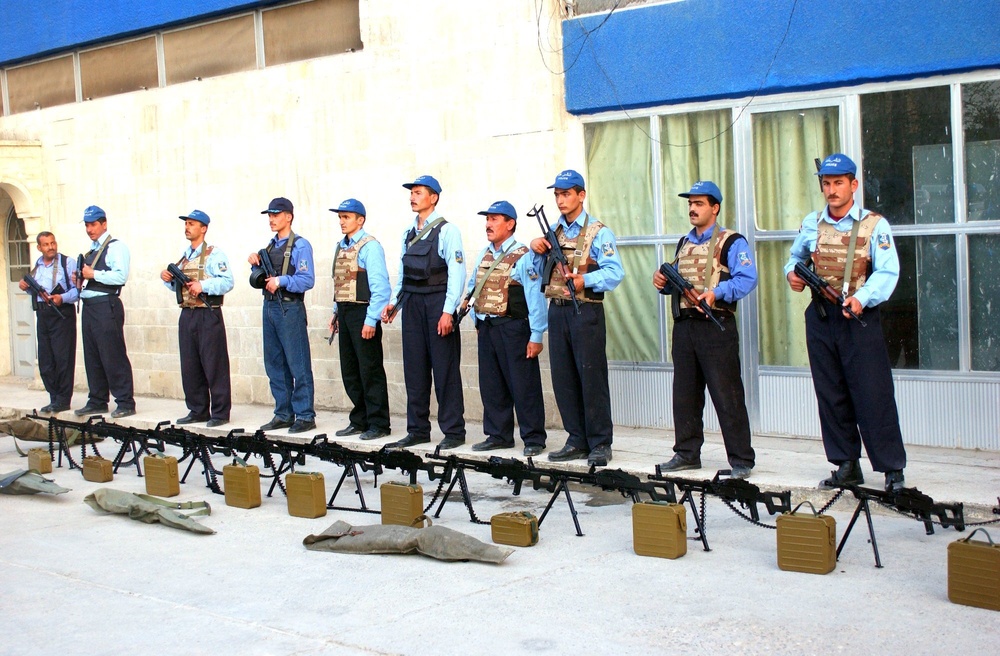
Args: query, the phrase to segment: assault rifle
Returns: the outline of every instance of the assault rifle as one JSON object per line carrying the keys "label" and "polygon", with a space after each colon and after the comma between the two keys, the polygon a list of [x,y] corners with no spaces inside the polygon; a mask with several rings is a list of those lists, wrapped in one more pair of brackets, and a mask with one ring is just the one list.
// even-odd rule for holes
{"label": "assault rifle", "polygon": [[339,329],[338,317],[338,313],[334,312],[331,320],[331,324],[333,328],[328,339],[328,345],[332,345],[334,339]]}
{"label": "assault rifle", "polygon": [[85,264],[85,259],[83,254],[79,254],[76,262],[77,266],[75,274],[75,285],[79,291],[82,287],[83,283],[83,279],[82,270]]}
{"label": "assault rifle", "polygon": [[566,275],[569,271],[569,262],[559,244],[556,234],[547,220],[544,211],[544,206],[533,206],[532,210],[527,212],[527,216],[536,218],[544,238],[551,245],[545,268],[546,272],[545,281],[553,266],[558,266],[565,277],[571,300],[576,314],[580,314],[580,307],[574,282]]}
{"label": "assault rifle", "polygon": [[[668,263],[662,263],[658,271],[666,278],[668,283],[687,299],[688,303],[701,309],[708,318],[716,324],[721,331],[725,331],[725,329],[720,321],[714,315],[708,303],[704,299],[698,300],[698,294],[693,285],[688,281],[672,266]],[[670,294],[666,286],[660,290],[660,294]]]}
{"label": "assault rifle", "polygon": [[839,293],[823,278],[800,262],[794,264],[794,271],[814,293],[817,298],[822,301],[826,301],[836,306],[840,309],[846,312],[860,323],[862,327],[866,327],[866,322],[847,305],[844,305],[845,301],[845,297]]}
{"label": "assault rifle", "polygon": [[392,310],[387,316],[386,323],[391,323],[400,310],[403,303],[409,296],[409,292],[401,292],[397,301],[393,306]]}
{"label": "assault rifle", "polygon": [[470,302],[476,289],[472,289],[464,298],[464,306],[460,303],[457,313],[456,326],[461,324],[462,321],[472,308]]}
{"label": "assault rifle", "polygon": [[[277,273],[266,249],[261,249],[258,251],[259,265],[264,273],[265,279],[277,277]],[[281,297],[281,291],[279,287],[277,294],[273,294],[277,300],[283,315],[284,313],[284,309]]]}
{"label": "assault rifle", "polygon": [[66,317],[53,302],[52,297],[37,281],[32,275],[26,274],[22,279],[28,286],[31,293],[39,300],[54,311],[60,318],[65,319]]}
{"label": "assault rifle", "polygon": [[[186,286],[193,280],[187,275],[174,263],[169,263],[167,266],[167,270],[173,277],[176,283]],[[196,295],[198,300],[202,301],[209,310],[214,310],[208,299],[208,295],[203,291]]]}

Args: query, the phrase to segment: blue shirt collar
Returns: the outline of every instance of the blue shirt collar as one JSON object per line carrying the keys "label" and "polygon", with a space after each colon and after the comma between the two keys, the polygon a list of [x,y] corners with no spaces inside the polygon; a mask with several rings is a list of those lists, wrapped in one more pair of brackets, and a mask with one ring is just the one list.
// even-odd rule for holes
{"label": "blue shirt collar", "polygon": [[342,248],[349,248],[353,244],[355,244],[361,240],[366,234],[363,228],[361,228],[350,238],[345,236],[340,243]]}
{"label": "blue shirt collar", "polygon": [[[424,224],[424,227],[431,222],[442,216],[436,209],[427,217],[427,218]],[[415,214],[412,227],[419,232],[420,228],[418,228],[418,215]]]}
{"label": "blue shirt collar", "polygon": [[511,235],[508,239],[503,242],[499,250],[495,248],[492,242],[488,244],[488,250],[496,255],[507,250],[509,248],[516,242],[514,235]]}
{"label": "blue shirt collar", "polygon": [[[701,236],[698,236],[696,229],[692,229],[687,236],[688,241],[695,244],[707,243],[711,238],[714,226],[704,231]],[[725,229],[720,223],[716,223],[719,229],[720,235]]]}

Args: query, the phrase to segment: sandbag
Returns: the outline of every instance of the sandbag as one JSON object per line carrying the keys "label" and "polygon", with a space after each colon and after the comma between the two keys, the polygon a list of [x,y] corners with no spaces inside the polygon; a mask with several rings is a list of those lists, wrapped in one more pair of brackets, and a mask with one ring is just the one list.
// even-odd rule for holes
{"label": "sandbag", "polygon": [[354,527],[343,521],[337,521],[320,534],[307,536],[302,542],[308,550],[362,554],[408,554],[417,553],[445,561],[459,561],[472,560],[497,564],[503,562],[514,550],[489,544],[457,531],[442,526],[432,526],[425,528],[415,528],[397,525],[371,525]]}
{"label": "sandbag", "polygon": [[0,494],[17,495],[27,495],[40,493],[57,494],[67,493],[69,489],[61,487],[51,480],[43,477],[37,472],[25,470],[19,470],[6,474],[0,475]]}
{"label": "sandbag", "polygon": [[[199,523],[190,517],[198,515],[211,515],[211,509],[207,502],[191,502],[175,503],[147,495],[139,495],[109,488],[99,488],[85,498],[83,501],[99,512],[127,515],[131,519],[150,524],[160,523],[173,528],[182,529],[201,534],[215,534],[214,530]],[[200,509],[187,515],[178,511],[182,509]]]}

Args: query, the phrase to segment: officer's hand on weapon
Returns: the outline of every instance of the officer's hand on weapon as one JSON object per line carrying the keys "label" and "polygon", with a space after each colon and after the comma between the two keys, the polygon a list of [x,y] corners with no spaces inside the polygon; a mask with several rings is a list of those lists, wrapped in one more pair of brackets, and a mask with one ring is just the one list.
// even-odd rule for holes
{"label": "officer's hand on weapon", "polygon": [[[583,274],[574,273],[567,271],[565,276],[568,281],[572,281],[574,287],[578,294],[582,292],[585,286]],[[565,292],[566,297],[570,296],[568,287]]]}
{"label": "officer's hand on weapon", "polygon": [[173,278],[172,274],[166,270],[162,270],[160,276],[163,281],[168,283],[172,282]]}
{"label": "officer's hand on weapon", "polygon": [[533,252],[540,254],[544,254],[551,250],[551,245],[544,237],[540,237],[532,240],[530,245]]}
{"label": "officer's hand on weapon", "polygon": [[393,319],[394,319],[393,312],[395,306],[390,303],[383,310],[381,314],[380,318],[383,323],[392,323]]}
{"label": "officer's hand on weapon", "polygon": [[337,334],[339,331],[339,322],[338,318],[335,313],[330,319],[329,326],[330,334],[333,335]]}
{"label": "officer's hand on weapon", "polygon": [[696,309],[703,314],[706,314],[700,305],[700,301],[704,300],[709,307],[713,306],[716,299],[715,291],[708,290],[699,295],[696,299],[699,301],[699,305],[696,305]]}
{"label": "officer's hand on weapon", "polygon": [[361,335],[363,339],[371,339],[375,337],[376,331],[375,326],[370,326],[366,324],[362,328]]}
{"label": "officer's hand on weapon", "polygon": [[200,282],[201,281],[193,280],[186,285],[188,290],[191,295],[196,297],[204,291]]}
{"label": "officer's hand on weapon", "polygon": [[267,279],[265,289],[272,294],[277,294],[280,286],[280,278],[276,276]]}
{"label": "officer's hand on weapon", "polygon": [[28,291],[29,287],[27,283],[22,279],[18,284],[19,288],[23,291]]}
{"label": "officer's hand on weapon", "polygon": [[791,289],[796,292],[802,292],[806,285],[805,281],[800,277],[793,271],[790,271],[787,277],[788,282]]}
{"label": "officer's hand on weapon", "polygon": [[258,254],[259,253],[255,252],[250,254],[248,258],[248,262],[253,266],[260,266],[260,259]]}
{"label": "officer's hand on weapon", "polygon": [[452,314],[446,313],[442,313],[442,314],[437,325],[437,334],[442,337],[446,336],[452,333],[454,325],[453,321],[454,319]]}
{"label": "officer's hand on weapon", "polygon": [[541,353],[543,349],[543,344],[529,341],[527,345],[526,356],[529,360],[537,357]]}
{"label": "officer's hand on weapon", "polygon": [[652,283],[654,287],[658,290],[662,290],[665,286],[667,282],[667,278],[661,273],[657,270],[654,274],[652,279]]}
{"label": "officer's hand on weapon", "polygon": [[62,294],[54,294],[49,297],[52,303],[56,306],[61,306],[63,303]]}
{"label": "officer's hand on weapon", "polygon": [[85,279],[94,279],[94,269],[89,265],[85,264],[81,272],[82,277]]}
{"label": "officer's hand on weapon", "polygon": [[[857,316],[861,316],[863,308],[860,302],[855,297],[851,296],[845,300],[843,307],[848,308]],[[845,318],[852,318],[848,311],[844,310],[843,314]]]}

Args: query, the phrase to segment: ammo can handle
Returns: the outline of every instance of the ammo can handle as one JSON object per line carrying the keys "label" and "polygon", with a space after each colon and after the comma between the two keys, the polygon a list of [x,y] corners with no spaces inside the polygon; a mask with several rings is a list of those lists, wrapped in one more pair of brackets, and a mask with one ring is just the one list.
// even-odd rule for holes
{"label": "ammo can handle", "polygon": [[794,515],[802,505],[808,504],[812,511],[813,515],[817,516],[819,515],[810,501],[806,500],[797,505],[789,514]]}
{"label": "ammo can handle", "polygon": [[992,538],[985,528],[981,527],[974,530],[969,536],[964,539],[959,541],[966,543],[970,541],[975,534],[981,531],[986,535],[988,541],[991,546],[997,546],[994,542]]}

